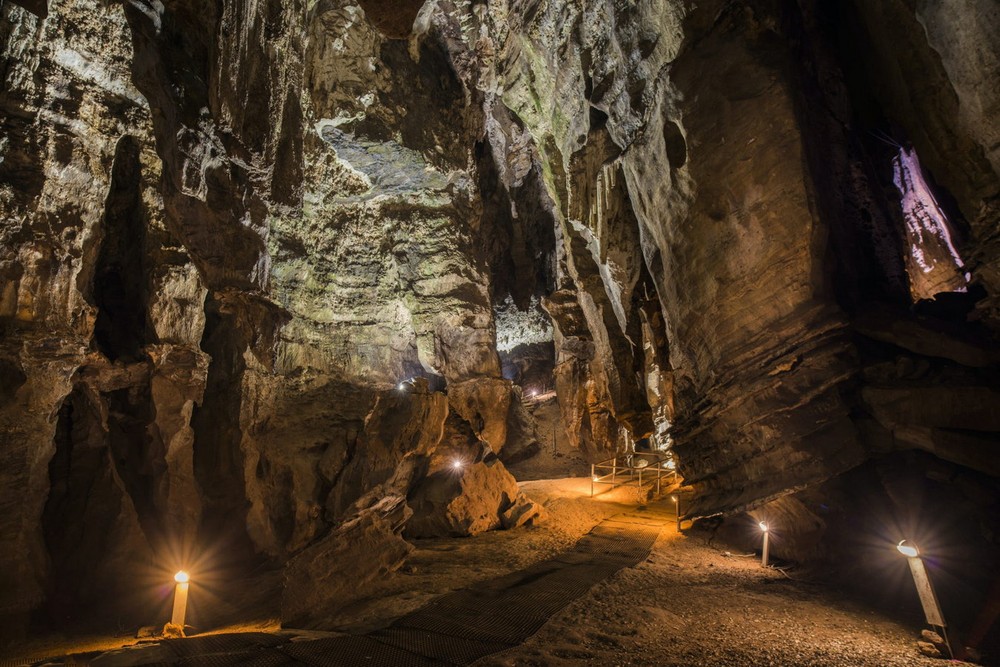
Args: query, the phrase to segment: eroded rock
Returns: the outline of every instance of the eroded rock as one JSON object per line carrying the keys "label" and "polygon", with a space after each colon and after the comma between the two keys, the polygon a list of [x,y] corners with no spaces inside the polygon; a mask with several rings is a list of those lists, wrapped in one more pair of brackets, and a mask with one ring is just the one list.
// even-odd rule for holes
{"label": "eroded rock", "polygon": [[409,537],[473,536],[503,526],[503,514],[514,505],[519,493],[516,481],[496,456],[485,446],[472,461],[468,462],[457,459],[445,464],[422,480],[410,494],[408,502],[415,512],[405,528],[405,534]]}
{"label": "eroded rock", "polygon": [[390,575],[402,566],[413,547],[399,536],[398,532],[406,516],[405,498],[388,496],[377,504],[346,520],[322,539],[291,559],[285,569],[281,609],[281,622],[284,627],[309,628],[322,624],[323,620],[364,595],[364,586],[379,578]]}
{"label": "eroded rock", "polygon": [[[105,580],[127,546],[138,554],[175,539],[248,559],[294,560],[294,588],[315,568],[331,578],[320,608],[343,591],[349,535],[386,554],[376,571],[390,572],[404,556],[403,521],[382,499],[410,499],[413,535],[469,534],[530,521],[536,513],[497,458],[525,463],[540,441],[567,440],[591,461],[611,456],[640,440],[673,451],[695,494],[689,515],[768,507],[795,527],[799,555],[815,556],[822,522],[807,494],[774,500],[806,486],[837,496],[824,482],[870,458],[919,449],[995,476],[995,331],[1000,291],[996,103],[996,9],[986,0],[948,5],[847,2],[832,8],[721,2],[406,2],[331,0],[274,5],[137,1],[107,8],[91,0],[0,5],[3,137],[0,152],[0,615],[22,623],[29,611],[63,596],[75,565],[60,552],[75,547]],[[953,221],[971,281],[962,299],[934,299],[946,326],[910,313],[907,246],[886,152],[872,147],[885,132],[919,153]],[[539,435],[514,381],[533,392],[554,388],[560,413]],[[68,478],[97,483],[100,505],[81,509]],[[79,537],[50,508],[66,504],[92,528]],[[826,30],[858,36],[858,55],[839,53]],[[67,436],[74,405],[90,420]],[[960,285],[957,274],[915,293]],[[867,127],[869,115],[903,127]]]}

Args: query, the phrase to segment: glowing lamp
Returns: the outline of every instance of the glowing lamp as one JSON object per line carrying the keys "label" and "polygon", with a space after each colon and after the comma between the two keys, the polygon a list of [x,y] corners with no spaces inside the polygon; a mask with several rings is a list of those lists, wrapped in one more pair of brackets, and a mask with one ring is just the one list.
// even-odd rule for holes
{"label": "glowing lamp", "polygon": [[171,619],[171,623],[178,626],[183,629],[185,620],[187,600],[189,588],[189,582],[190,578],[188,573],[182,570],[177,572],[173,577],[176,583],[173,607]]}
{"label": "glowing lamp", "polygon": [[452,466],[455,470],[460,470],[463,466],[463,464],[461,460],[457,459],[453,461]]}
{"label": "glowing lamp", "polygon": [[598,482],[599,480],[600,479],[596,476],[592,477],[592,479],[593,482]]}
{"label": "glowing lamp", "polygon": [[768,567],[769,557],[769,528],[766,522],[760,521],[758,525],[763,534],[762,557],[761,564],[762,562],[762,567]]}
{"label": "glowing lamp", "polygon": [[402,382],[398,384],[397,389],[400,391],[404,391],[405,389],[405,383],[402,383]]}
{"label": "glowing lamp", "polygon": [[927,622],[932,626],[940,628],[950,655],[952,652],[949,639],[947,635],[945,620],[930,579],[925,568],[917,547],[904,539],[897,544],[896,548],[907,560]]}

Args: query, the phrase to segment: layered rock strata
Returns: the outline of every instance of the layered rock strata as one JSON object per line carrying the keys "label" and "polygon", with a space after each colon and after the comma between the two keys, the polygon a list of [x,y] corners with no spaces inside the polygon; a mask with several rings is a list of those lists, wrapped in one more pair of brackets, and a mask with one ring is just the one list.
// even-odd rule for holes
{"label": "layered rock strata", "polygon": [[[692,490],[691,516],[733,512],[820,485],[871,458],[913,448],[995,477],[998,203],[996,8],[987,0],[941,3],[813,3],[534,0],[262,3],[134,2],[108,6],[88,0],[0,4],[0,124],[0,434],[0,614],[16,629],[37,608],[61,624],[70,611],[121,599],[113,575],[128,562],[172,568],[211,549],[237,564],[288,563],[288,621],[321,623],[324,601],[297,595],[315,574],[351,557],[344,539],[386,548],[377,572],[394,571],[409,551],[400,535],[466,534],[523,524],[540,513],[517,490],[502,461],[527,461],[541,439],[522,401],[526,392],[556,391],[559,423],[544,426],[595,461],[643,443],[673,451]],[[960,261],[948,279],[921,282],[891,164],[900,151],[919,157]],[[353,570],[343,569],[317,595],[339,596]],[[812,524],[796,498],[785,515]]]}

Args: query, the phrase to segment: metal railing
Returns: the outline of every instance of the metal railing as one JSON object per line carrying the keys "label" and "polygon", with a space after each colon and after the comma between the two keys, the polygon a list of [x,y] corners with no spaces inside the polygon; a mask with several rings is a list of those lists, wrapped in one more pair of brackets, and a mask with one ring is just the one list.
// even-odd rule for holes
{"label": "metal railing", "polygon": [[667,479],[671,485],[679,480],[672,460],[663,454],[653,453],[633,452],[602,461],[591,465],[591,496],[593,498],[596,484],[604,484],[614,486],[636,484],[640,490],[645,483],[655,483],[657,494],[661,493],[663,480]]}

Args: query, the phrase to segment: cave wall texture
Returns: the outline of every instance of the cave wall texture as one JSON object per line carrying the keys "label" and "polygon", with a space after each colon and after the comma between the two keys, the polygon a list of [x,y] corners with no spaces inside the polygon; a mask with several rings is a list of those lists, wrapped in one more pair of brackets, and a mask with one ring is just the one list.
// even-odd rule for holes
{"label": "cave wall texture", "polygon": [[[648,435],[674,451],[694,495],[691,517],[744,511],[778,499],[808,516],[811,498],[863,463],[916,450],[992,481],[1000,474],[1000,351],[1000,9],[993,0],[897,0],[832,3],[806,0],[487,0],[218,0],[1,0],[0,16],[0,620],[14,632],[36,612],[59,624],[95,604],[132,605],[128,582],[209,550],[288,565],[290,598],[351,540],[386,553],[381,572],[396,568],[409,551],[401,535],[476,534],[532,512],[503,465],[539,446],[521,395],[528,376],[556,390],[562,430],[593,461]],[[914,149],[952,225],[968,288],[914,304],[907,217],[893,184],[893,159],[901,148]],[[996,506],[997,487],[985,484],[976,512]]]}

